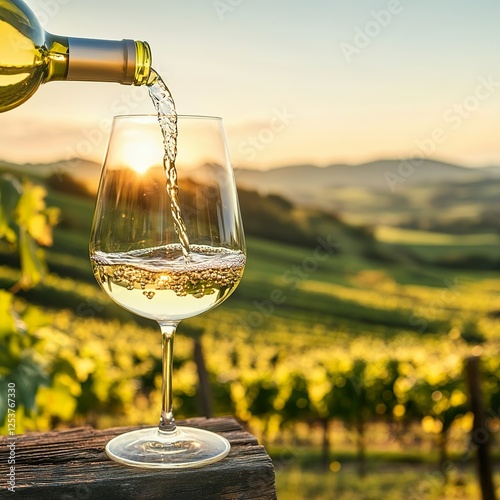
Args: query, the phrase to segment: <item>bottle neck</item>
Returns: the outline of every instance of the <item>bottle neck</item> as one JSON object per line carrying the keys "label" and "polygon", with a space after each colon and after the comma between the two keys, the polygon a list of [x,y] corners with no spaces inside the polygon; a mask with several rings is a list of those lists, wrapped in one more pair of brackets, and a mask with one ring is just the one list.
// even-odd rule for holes
{"label": "bottle neck", "polygon": [[44,82],[59,80],[65,80],[67,75],[68,69],[69,52],[68,49],[68,39],[65,37],[45,33],[45,43],[42,51],[44,59],[48,60],[47,72],[43,81]]}
{"label": "bottle neck", "polygon": [[109,82],[114,82],[127,85],[144,85],[148,83],[151,70],[151,51],[149,45],[145,42],[130,40],[124,40],[118,41],[89,39],[69,37],[67,38],[50,35],[49,51],[50,67],[47,80],[63,80]]}

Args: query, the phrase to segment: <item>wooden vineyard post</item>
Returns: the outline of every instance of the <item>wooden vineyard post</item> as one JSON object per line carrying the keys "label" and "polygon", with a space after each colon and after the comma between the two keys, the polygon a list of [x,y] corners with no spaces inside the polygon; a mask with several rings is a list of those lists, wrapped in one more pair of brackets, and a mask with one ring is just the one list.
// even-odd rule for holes
{"label": "wooden vineyard post", "polygon": [[199,399],[202,413],[207,418],[212,418],[212,396],[208,373],[206,367],[204,354],[200,338],[196,337],[194,340],[194,359],[197,367],[199,382]]}
{"label": "wooden vineyard post", "polygon": [[474,415],[474,420],[471,439],[477,451],[477,457],[478,471],[483,500],[496,500],[495,487],[494,489],[491,457],[489,451],[489,446],[490,436],[486,424],[485,414],[483,406],[481,386],[480,383],[480,371],[479,367],[480,361],[480,357],[473,356],[466,359],[466,371],[469,394],[470,408]]}

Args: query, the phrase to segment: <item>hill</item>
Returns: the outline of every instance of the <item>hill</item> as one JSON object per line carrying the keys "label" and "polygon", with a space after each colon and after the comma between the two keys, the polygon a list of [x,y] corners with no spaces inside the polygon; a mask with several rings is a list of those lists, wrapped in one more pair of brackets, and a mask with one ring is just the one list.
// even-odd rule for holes
{"label": "hill", "polygon": [[[444,239],[439,246],[415,248],[415,240],[419,242],[420,232],[407,230],[399,233],[382,233],[383,238],[378,239],[367,228],[346,223],[342,218],[316,209],[300,207],[275,194],[265,195],[240,188],[240,200],[248,246],[248,262],[244,281],[226,307],[236,310],[239,318],[254,317],[255,307],[272,297],[276,289],[283,290],[287,298],[271,319],[309,323],[312,319],[322,325],[330,332],[344,331],[351,335],[355,332],[366,331],[375,332],[382,337],[397,335],[400,330],[413,327],[409,322],[415,303],[421,310],[429,301],[424,296],[407,301],[401,287],[423,286],[438,291],[431,297],[440,297],[445,285],[456,281],[458,272],[465,282],[482,271],[491,280],[491,270],[498,270],[498,256],[491,247],[486,255],[484,241],[472,251],[481,257],[470,259],[470,240],[465,247],[459,241]],[[47,262],[53,275],[42,287],[20,294],[23,298],[48,308],[54,307],[71,309],[83,316],[131,319],[129,314],[105,299],[99,292],[89,264],[88,243],[95,199],[90,196],[76,196],[48,185],[47,205],[60,207],[62,219],[54,231],[54,245],[47,250]],[[17,279],[18,257],[10,245],[0,241],[0,287],[9,288]],[[432,317],[426,326],[428,333],[449,332],[449,326]],[[386,308],[396,300],[403,301],[402,310],[387,313]],[[365,303],[357,303],[365,293],[371,294]],[[425,262],[441,263],[441,267],[429,266]],[[474,274],[466,270],[475,268]]]}
{"label": "hill", "polygon": [[273,194],[263,195],[253,191],[246,190],[239,188],[239,194],[240,206],[246,234],[269,240],[297,246],[313,248],[317,247],[319,238],[327,234],[330,242],[334,242],[334,253],[347,253],[360,256],[367,255],[382,258],[377,249],[377,242],[373,235],[371,230],[363,226],[355,226],[345,222],[340,217],[318,210],[298,207],[278,195]]}
{"label": "hill", "polygon": [[[357,165],[338,164],[321,167],[310,165],[287,166],[266,171],[243,169],[237,169],[235,173],[238,186],[243,193],[258,192],[264,196],[275,194],[283,198],[279,203],[283,209],[283,199],[294,205],[296,223],[308,219],[296,211],[311,209],[329,214],[335,219],[354,226],[390,226],[455,234],[478,233],[500,233],[500,203],[497,196],[500,191],[500,167],[492,166],[474,169],[433,160],[379,160]],[[85,186],[83,190],[72,184],[72,190],[94,193],[97,187],[100,165],[76,158],[51,164],[33,164],[17,165],[0,161],[0,172],[22,173],[42,180],[51,177],[54,188],[65,190],[68,186],[68,176]],[[258,230],[259,234],[276,240],[273,229],[279,227],[280,241],[291,241],[285,234],[284,219],[280,216],[266,227],[262,223]],[[247,231],[256,231],[254,208],[248,206]],[[296,243],[303,235],[300,231],[291,239]],[[246,195],[250,204],[257,204],[261,202]],[[268,205],[273,215],[275,209]]]}
{"label": "hill", "polygon": [[71,176],[77,181],[84,184],[92,193],[96,190],[101,168],[101,165],[95,162],[79,158],[72,158],[70,159],[47,163],[31,164],[33,163],[19,164],[11,163],[0,160],[0,172],[8,172],[17,175],[26,175],[33,178],[44,179],[53,176]]}
{"label": "hill", "polygon": [[[246,188],[257,189],[261,192],[282,192],[294,198],[304,193],[347,187],[356,187],[371,190],[391,191],[390,175],[401,177],[400,184],[418,186],[440,183],[465,183],[484,180],[500,180],[500,166],[491,166],[480,168],[471,168],[430,159],[382,159],[360,164],[334,164],[323,167],[312,165],[285,166],[267,170],[260,170],[241,168],[235,170],[236,179],[239,186]],[[79,158],[73,158],[56,162],[35,164],[16,164],[0,160],[0,171],[12,171],[38,177],[47,177],[55,173],[63,173],[70,174],[78,180],[97,182],[101,167],[99,163]]]}
{"label": "hill", "polygon": [[[319,244],[321,238],[331,246],[332,254],[346,254],[379,261],[398,262],[409,258],[410,252],[393,252],[389,245],[379,243],[374,236],[373,230],[361,225],[355,225],[344,221],[340,216],[317,209],[298,206],[279,195],[273,194],[261,194],[256,191],[239,188],[239,200],[246,235],[274,242],[306,248],[315,249]],[[76,254],[87,247],[95,198],[82,182],[73,178],[71,173],[64,172],[60,174],[42,167],[44,174],[51,172],[47,178],[38,177],[37,182],[45,184],[49,192],[48,203],[64,208],[61,212],[61,221],[55,229],[55,242],[60,242],[67,252]],[[26,173],[30,170],[32,166],[21,170]],[[68,196],[73,198],[70,205],[67,200]]]}
{"label": "hill", "polygon": [[435,227],[442,231],[454,233],[462,231],[456,226],[468,226],[472,232],[499,231],[500,205],[498,198],[500,187],[500,167],[469,168],[431,160],[423,160],[417,163],[394,160],[381,160],[358,165],[332,165],[322,168],[310,165],[291,166],[265,171],[241,169],[236,171],[237,185],[264,193],[276,193],[299,205],[313,207],[342,215],[345,220],[358,224],[416,227],[428,230]]}
{"label": "hill", "polygon": [[404,182],[414,185],[432,184],[437,182],[444,183],[470,182],[487,178],[500,179],[500,167],[490,167],[473,169],[434,160],[377,160],[376,161],[355,165],[337,164],[321,167],[310,165],[286,166],[265,171],[246,169],[237,169],[236,174],[238,183],[243,186],[249,186],[265,192],[280,190],[280,192],[286,190],[290,192],[315,190],[353,186],[366,188],[370,190],[391,190],[390,175],[400,176]]}

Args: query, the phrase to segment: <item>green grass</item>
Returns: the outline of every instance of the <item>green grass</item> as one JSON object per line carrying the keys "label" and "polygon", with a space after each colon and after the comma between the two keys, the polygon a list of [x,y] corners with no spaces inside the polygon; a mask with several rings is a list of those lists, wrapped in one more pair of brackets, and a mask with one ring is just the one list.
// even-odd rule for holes
{"label": "green grass", "polygon": [[[369,332],[383,338],[395,337],[403,330],[412,330],[408,320],[417,302],[400,300],[399,296],[414,293],[400,288],[386,294],[387,300],[399,298],[398,307],[388,311],[384,300],[367,300],[368,294],[374,289],[396,283],[401,287],[411,285],[446,290],[446,283],[455,281],[457,276],[471,278],[476,282],[490,275],[486,272],[465,274],[454,270],[421,266],[398,258],[398,249],[385,242],[379,248],[397,257],[393,263],[367,259],[362,256],[361,242],[355,239],[349,240],[345,233],[339,234],[340,254],[328,255],[321,249],[297,247],[248,236],[248,261],[243,281],[231,299],[222,307],[239,313],[244,318],[262,308],[272,311],[272,320],[277,321],[323,324],[329,330],[352,332]],[[54,231],[54,245],[46,251],[48,264],[52,273],[94,286],[94,294],[99,303],[103,297],[92,275],[88,252],[88,243],[94,207],[94,200],[49,191],[48,204],[61,208],[61,223]],[[24,295],[29,300],[48,307],[56,305],[73,309],[89,298],[79,293],[79,286],[66,287],[64,291],[58,290],[58,284],[50,281]],[[427,333],[449,331],[447,316],[443,313],[440,318],[428,318]],[[444,253],[452,240],[458,252],[464,252],[459,238],[445,236],[433,247]],[[419,235],[414,232],[396,230],[398,245],[407,238],[408,247],[416,247]],[[4,246],[0,251],[4,255],[2,263],[12,268],[16,266],[16,257]],[[324,219],[313,219],[318,226],[318,235],[327,240],[336,241],[333,236],[320,233]],[[117,309],[112,305],[98,312],[103,318],[118,313]],[[3,286],[10,286],[14,278],[4,276],[1,280]],[[277,290],[282,300],[280,304],[271,302]],[[432,236],[422,234],[423,240]]]}
{"label": "green grass", "polygon": [[50,190],[46,200],[48,206],[56,206],[62,209],[62,214],[63,225],[71,229],[77,230],[89,231],[91,227],[94,207],[94,200],[88,198],[68,195],[61,192]]}
{"label": "green grass", "polygon": [[[399,500],[407,498],[413,500],[468,500],[480,498],[480,490],[472,467],[463,471],[458,469],[453,471],[446,482],[442,473],[434,467],[396,466],[392,465],[367,474],[364,478],[360,478],[352,467],[341,467],[339,472],[333,472],[305,471],[294,467],[283,470],[278,469],[276,474],[277,492],[279,500]],[[497,486],[500,482],[500,478],[497,474],[496,480]],[[497,494],[500,493],[500,488],[497,487]]]}
{"label": "green grass", "polygon": [[377,238],[384,243],[393,244],[411,249],[420,257],[430,261],[446,258],[462,258],[468,256],[481,256],[491,258],[498,258],[500,245],[500,235],[492,233],[485,234],[457,235],[448,234],[405,229],[395,227],[381,226],[376,231]]}

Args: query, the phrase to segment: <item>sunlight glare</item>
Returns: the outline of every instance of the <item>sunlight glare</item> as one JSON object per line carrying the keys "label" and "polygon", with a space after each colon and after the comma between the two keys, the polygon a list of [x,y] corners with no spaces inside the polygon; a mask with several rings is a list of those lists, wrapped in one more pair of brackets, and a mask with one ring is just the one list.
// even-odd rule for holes
{"label": "sunlight glare", "polygon": [[135,142],[125,143],[122,150],[123,160],[124,164],[128,166],[140,174],[143,174],[152,167],[160,165],[162,161],[162,151],[153,146],[151,142],[147,141],[140,142],[134,141]]}

